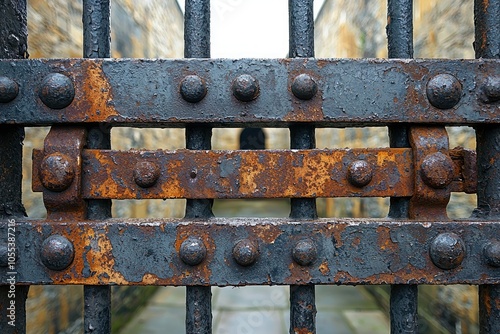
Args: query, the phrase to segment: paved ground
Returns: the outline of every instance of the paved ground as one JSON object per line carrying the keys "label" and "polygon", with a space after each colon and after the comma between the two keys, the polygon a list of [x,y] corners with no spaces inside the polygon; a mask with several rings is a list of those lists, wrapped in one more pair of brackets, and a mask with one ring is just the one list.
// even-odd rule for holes
{"label": "paved ground", "polygon": [[[251,286],[239,288],[212,288],[213,298],[212,302],[213,312],[213,334],[284,334],[288,333],[289,316],[288,287]],[[316,286],[317,322],[317,334],[386,334],[390,332],[388,319],[384,313],[379,310],[372,297],[362,287],[338,286]],[[185,288],[161,287],[145,308],[137,314],[120,334],[180,334],[185,333],[184,327],[185,313]]]}

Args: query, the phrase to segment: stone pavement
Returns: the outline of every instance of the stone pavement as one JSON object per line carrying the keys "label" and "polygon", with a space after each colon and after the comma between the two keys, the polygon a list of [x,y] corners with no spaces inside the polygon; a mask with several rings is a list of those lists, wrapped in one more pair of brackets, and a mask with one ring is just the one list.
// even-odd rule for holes
{"label": "stone pavement", "polygon": [[[237,288],[230,287],[220,288],[212,287],[213,334],[287,334],[289,323],[289,288],[285,286],[250,286]],[[340,286],[316,286],[317,326],[317,334],[386,334],[390,332],[388,318],[378,307],[372,297],[362,287]],[[158,291],[145,307],[135,316],[120,334],[180,334],[185,333],[184,325],[185,317],[185,287],[160,287]]]}

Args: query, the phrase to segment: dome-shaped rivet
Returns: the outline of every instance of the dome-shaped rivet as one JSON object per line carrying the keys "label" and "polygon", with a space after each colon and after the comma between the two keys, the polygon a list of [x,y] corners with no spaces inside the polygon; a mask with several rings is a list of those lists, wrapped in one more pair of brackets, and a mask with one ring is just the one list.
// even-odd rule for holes
{"label": "dome-shaped rivet", "polygon": [[70,78],[62,74],[58,73],[51,73],[44,78],[40,87],[38,95],[42,102],[48,107],[54,109],[61,109],[66,107],[70,105],[74,99],[75,93],[74,87],[72,82]]}
{"label": "dome-shaped rivet", "polygon": [[446,270],[453,269],[457,267],[461,264],[465,257],[465,246],[463,240],[459,236],[454,233],[442,233],[437,236],[432,242],[430,248],[430,256],[434,264],[438,267]]}
{"label": "dome-shaped rivet", "polygon": [[373,170],[371,165],[367,162],[363,160],[358,160],[351,163],[348,168],[348,181],[353,185],[357,187],[363,187],[367,185],[371,182],[373,175]]}
{"label": "dome-shaped rivet", "polygon": [[74,249],[73,245],[66,237],[59,235],[53,235],[44,240],[42,244],[41,252],[40,256],[43,264],[49,269],[58,271],[62,270],[66,268],[73,262],[74,256]]}
{"label": "dome-shaped rivet", "polygon": [[239,100],[244,102],[248,102],[253,100],[257,98],[260,90],[258,81],[252,76],[247,74],[244,74],[239,76],[233,81],[232,86],[232,91],[234,96]]}
{"label": "dome-shaped rivet", "polygon": [[179,254],[182,261],[186,264],[193,266],[200,264],[205,259],[207,251],[206,247],[200,239],[191,237],[183,241],[181,245]]}
{"label": "dome-shaped rivet", "polygon": [[17,97],[19,90],[18,84],[16,82],[9,78],[0,76],[0,103],[7,103],[13,100]]}
{"label": "dome-shaped rivet", "polygon": [[429,186],[433,188],[440,189],[444,188],[449,185],[452,181],[453,177],[453,163],[450,157],[440,152],[436,152],[425,157],[421,165],[421,175],[424,182]]}
{"label": "dome-shaped rivet", "polygon": [[498,241],[494,241],[486,244],[484,248],[484,255],[487,263],[491,266],[496,267],[500,267],[500,242]]}
{"label": "dome-shaped rivet", "polygon": [[187,75],[182,81],[180,87],[180,92],[183,99],[187,101],[192,103],[196,103],[202,100],[206,95],[207,91],[206,86],[203,80],[199,76],[195,75]]}
{"label": "dome-shaped rivet", "polygon": [[246,240],[241,240],[237,242],[233,248],[232,254],[234,258],[237,263],[243,266],[248,266],[254,263],[258,257],[259,254],[257,246],[251,240],[245,239]]}
{"label": "dome-shaped rivet", "polygon": [[67,189],[72,184],[75,174],[74,167],[68,156],[62,153],[52,153],[43,159],[40,166],[40,181],[45,188],[52,191],[59,192]]}
{"label": "dome-shaped rivet", "polygon": [[134,181],[141,187],[146,188],[151,187],[156,184],[156,183],[159,178],[160,174],[160,170],[159,166],[155,163],[150,161],[140,161],[136,163],[133,173]]}
{"label": "dome-shaped rivet", "polygon": [[317,256],[317,250],[315,245],[313,241],[306,239],[308,240],[302,240],[297,243],[293,249],[292,253],[293,259],[295,262],[302,266],[307,266],[311,264],[316,260]]}
{"label": "dome-shaped rivet", "polygon": [[309,100],[313,98],[316,94],[318,89],[317,84],[311,76],[307,74],[301,74],[294,78],[291,87],[292,93],[298,98],[302,100]]}
{"label": "dome-shaped rivet", "polygon": [[484,102],[490,103],[499,101],[500,99],[500,77],[498,76],[491,76],[486,79],[486,80],[483,86],[483,90],[485,97]]}
{"label": "dome-shaped rivet", "polygon": [[441,109],[449,109],[453,107],[460,101],[462,93],[462,84],[453,75],[449,74],[439,74],[430,79],[427,85],[426,91],[429,102],[435,107]]}

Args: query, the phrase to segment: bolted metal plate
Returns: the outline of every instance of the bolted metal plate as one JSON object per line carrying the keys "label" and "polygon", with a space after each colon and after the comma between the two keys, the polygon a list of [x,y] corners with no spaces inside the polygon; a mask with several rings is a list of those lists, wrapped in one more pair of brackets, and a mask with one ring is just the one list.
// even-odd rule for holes
{"label": "bolted metal plate", "polygon": [[[6,80],[20,84],[16,99],[7,98],[0,101],[0,124],[13,123],[36,126],[59,123],[106,122],[116,126],[131,124],[135,126],[183,126],[187,123],[209,123],[215,126],[270,126],[285,127],[297,122],[311,123],[316,126],[333,127],[414,123],[461,125],[484,123],[500,123],[500,103],[497,92],[500,74],[499,60],[399,60],[365,59],[241,59],[123,60],[73,59],[51,60],[0,60],[0,75]],[[54,77],[57,72],[57,78],[69,78],[54,89],[47,89],[46,78]]]}
{"label": "bolted metal plate", "polygon": [[[307,221],[295,221],[287,219],[212,219],[203,221],[138,219],[111,219],[100,222],[85,222],[69,221],[59,222],[34,220],[17,221],[16,228],[19,258],[16,264],[19,284],[91,284],[146,285],[225,285],[326,284],[496,284],[500,282],[500,270],[483,249],[496,242],[500,233],[500,222],[474,221],[427,222],[362,219],[323,219]],[[74,257],[67,268],[46,268],[41,258],[44,242],[55,235],[73,245]],[[243,240],[255,246],[259,256],[240,264],[234,250]],[[456,241],[448,247],[444,244],[436,248],[436,241],[449,239],[450,234]],[[453,266],[442,265],[442,258],[453,256]],[[1,283],[6,284],[6,267],[0,267]],[[1,222],[0,231],[6,233],[7,223]],[[453,247],[458,242],[463,249],[457,253]],[[188,248],[188,254],[181,255],[183,248]]]}

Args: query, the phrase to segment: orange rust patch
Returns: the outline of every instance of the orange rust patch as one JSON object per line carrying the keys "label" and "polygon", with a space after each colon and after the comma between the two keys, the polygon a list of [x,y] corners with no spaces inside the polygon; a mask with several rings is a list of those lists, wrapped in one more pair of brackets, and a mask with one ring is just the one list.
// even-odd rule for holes
{"label": "orange rust patch", "polygon": [[377,228],[378,238],[378,243],[381,250],[390,250],[395,253],[398,252],[399,246],[397,243],[392,242],[390,235],[390,228],[385,226],[380,226]]}
{"label": "orange rust patch", "polygon": [[330,275],[330,270],[328,264],[327,260],[326,262],[325,260],[319,267],[320,272],[324,275],[326,276]]}
{"label": "orange rust patch", "polygon": [[84,71],[82,86],[83,93],[81,98],[75,100],[77,108],[85,115],[93,121],[97,122],[101,122],[112,116],[118,116],[119,114],[110,103],[113,99],[112,88],[108,80],[102,70],[102,61],[85,61],[81,64]]}

